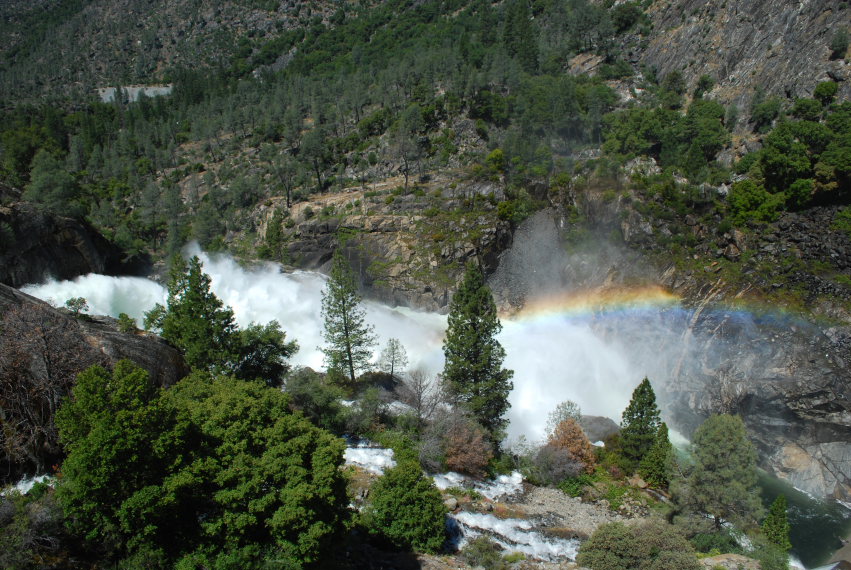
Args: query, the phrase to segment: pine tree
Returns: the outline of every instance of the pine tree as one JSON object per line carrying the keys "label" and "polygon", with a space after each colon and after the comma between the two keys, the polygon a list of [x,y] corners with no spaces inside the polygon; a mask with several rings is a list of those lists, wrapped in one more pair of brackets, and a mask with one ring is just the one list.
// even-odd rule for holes
{"label": "pine tree", "polygon": [[443,347],[445,358],[444,379],[451,393],[470,410],[478,422],[487,429],[493,442],[498,442],[507,423],[504,416],[510,406],[508,396],[513,387],[511,380],[514,371],[501,368],[506,353],[495,337],[502,330],[490,289],[485,285],[484,276],[477,266],[470,264],[460,287],[451,301],[448,319],[448,327]]}
{"label": "pine tree", "polygon": [[663,422],[659,427],[653,445],[641,461],[639,467],[639,473],[644,480],[651,485],[658,488],[664,488],[668,486],[671,476],[674,463],[674,459],[673,448],[669,440],[667,425]]}
{"label": "pine tree", "polygon": [[706,513],[714,517],[716,528],[720,529],[722,520],[738,523],[748,523],[758,519],[762,511],[757,484],[756,451],[746,435],[744,425],[740,417],[725,415],[710,416],[695,432],[693,439],[694,466],[679,499],[680,504],[685,503],[696,511]]}
{"label": "pine tree", "polygon": [[334,255],[329,279],[322,294],[322,315],[324,322],[324,338],[327,344],[323,349],[328,369],[347,374],[350,381],[354,383],[356,379],[356,372],[366,368],[372,356],[372,347],[376,344],[372,326],[365,323],[365,315],[353,276],[347,263],[338,250]]}
{"label": "pine tree", "polygon": [[780,494],[772,504],[768,513],[762,525],[762,529],[763,533],[768,540],[785,552],[788,552],[792,547],[790,539],[790,526],[787,516],[787,500],[784,494]]}
{"label": "pine tree", "polygon": [[622,415],[621,434],[621,444],[624,457],[635,467],[650,450],[654,443],[661,423],[660,413],[656,403],[655,394],[649,381],[646,376],[632,394],[632,399]]}
{"label": "pine tree", "polygon": [[381,352],[379,363],[380,369],[394,377],[398,376],[403,373],[408,363],[407,353],[404,347],[398,339],[390,338],[386,346]]}

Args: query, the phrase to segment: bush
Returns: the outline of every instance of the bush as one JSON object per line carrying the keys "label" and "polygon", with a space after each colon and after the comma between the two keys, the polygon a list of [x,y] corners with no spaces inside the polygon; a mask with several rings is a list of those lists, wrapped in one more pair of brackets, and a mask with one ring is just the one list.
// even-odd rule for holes
{"label": "bush", "polygon": [[486,570],[503,570],[507,568],[507,564],[503,559],[501,552],[502,548],[486,536],[480,536],[469,541],[462,551],[460,558],[471,567],[480,567]]}
{"label": "bush", "polygon": [[419,465],[411,461],[406,461],[387,471],[373,486],[370,495],[370,501],[364,513],[364,521],[371,534],[388,542],[398,548],[429,552],[437,552],[443,545],[446,536],[445,525],[446,512],[441,495],[431,480],[424,476]]}
{"label": "bush", "polygon": [[567,479],[574,479],[584,471],[585,464],[571,456],[567,451],[551,444],[540,447],[534,459],[531,474],[533,480],[542,485],[555,485]]}
{"label": "bush", "polygon": [[121,312],[118,316],[118,328],[120,332],[125,333],[132,333],[138,331],[135,320],[130,317],[125,313]]}
{"label": "bush", "polygon": [[565,451],[569,458],[581,464],[586,473],[593,473],[596,462],[596,458],[593,447],[582,429],[574,418],[568,418],[559,423],[549,438],[548,446]]}
{"label": "bush", "polygon": [[621,522],[608,523],[600,526],[588,540],[582,544],[577,559],[577,563],[595,570],[668,570],[674,568],[681,570],[699,570],[701,567],[690,544],[674,527],[658,520],[651,520],[636,526],[628,527]]}

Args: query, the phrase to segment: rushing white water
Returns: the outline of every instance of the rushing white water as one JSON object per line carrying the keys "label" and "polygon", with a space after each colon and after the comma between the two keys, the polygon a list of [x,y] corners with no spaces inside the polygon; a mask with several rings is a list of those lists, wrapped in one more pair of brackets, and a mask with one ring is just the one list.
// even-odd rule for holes
{"label": "rushing white water", "polygon": [[[505,367],[515,370],[514,389],[510,396],[509,440],[524,436],[531,442],[544,438],[547,415],[560,402],[567,399],[575,400],[586,414],[603,415],[618,420],[634,388],[652,365],[634,355],[641,350],[625,346],[615,337],[594,330],[588,322],[574,320],[562,315],[546,319],[514,321],[505,319],[499,339],[506,351]],[[299,271],[285,274],[277,264],[269,263],[246,269],[229,257],[208,255],[195,249],[189,253],[200,255],[205,273],[210,274],[212,291],[226,304],[231,307],[240,326],[277,320],[289,337],[298,340],[300,349],[293,359],[294,364],[319,368],[323,367],[320,302],[325,277],[317,273]],[[89,313],[116,316],[122,311],[141,322],[143,314],[158,302],[164,304],[166,293],[162,286],[147,279],[89,274],[70,281],[53,281],[21,288],[25,292],[61,306],[70,297],[84,297],[89,302]],[[442,343],[447,321],[444,315],[365,302],[367,321],[374,325],[381,347],[391,338],[398,338],[406,349],[410,360],[409,369],[421,368],[434,375],[443,368]],[[648,350],[650,360],[657,356]]]}
{"label": "rushing white water", "polygon": [[522,519],[502,519],[490,514],[462,512],[453,516],[460,526],[463,533],[463,538],[459,543],[459,549],[469,540],[485,532],[496,542],[509,552],[520,552],[537,559],[554,562],[566,559],[574,560],[578,552],[579,541],[575,539],[565,539],[553,537],[548,537],[534,530],[532,522]]}

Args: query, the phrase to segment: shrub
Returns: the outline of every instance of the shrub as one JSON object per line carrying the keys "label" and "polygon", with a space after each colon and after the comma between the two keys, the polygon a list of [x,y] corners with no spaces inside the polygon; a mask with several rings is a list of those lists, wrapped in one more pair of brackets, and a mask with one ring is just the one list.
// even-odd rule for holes
{"label": "shrub", "polygon": [[460,556],[462,560],[472,567],[480,567],[486,570],[503,570],[507,568],[507,564],[503,559],[500,546],[484,535],[475,538],[468,542],[462,551]]}
{"label": "shrub", "polygon": [[487,436],[487,432],[477,423],[473,420],[462,416],[452,421],[444,439],[446,465],[451,470],[477,477],[485,476],[488,464],[493,456],[493,450]]}
{"label": "shrub", "polygon": [[822,105],[827,106],[832,102],[838,90],[838,86],[836,82],[830,81],[826,81],[824,82],[820,82],[816,87],[813,94],[813,98],[819,101]]}
{"label": "shrub", "polygon": [[437,552],[442,546],[445,539],[445,510],[440,493],[431,480],[424,476],[419,465],[411,461],[405,461],[387,471],[373,486],[370,495],[371,499],[364,513],[364,521],[371,534],[399,548],[430,552]]}
{"label": "shrub", "polygon": [[132,333],[137,331],[136,321],[130,317],[125,313],[121,312],[118,316],[118,328],[120,332],[125,333]]}
{"label": "shrub", "polygon": [[600,526],[588,540],[582,544],[577,559],[577,563],[595,570],[622,570],[627,568],[638,570],[667,570],[673,568],[680,570],[699,570],[701,567],[690,544],[674,527],[660,520],[650,520],[640,525],[629,527],[619,522],[610,523]]}
{"label": "shrub", "polygon": [[584,471],[586,465],[573,457],[564,449],[549,444],[540,448],[534,459],[532,470],[532,478],[541,485],[555,485],[565,480],[577,477]]}

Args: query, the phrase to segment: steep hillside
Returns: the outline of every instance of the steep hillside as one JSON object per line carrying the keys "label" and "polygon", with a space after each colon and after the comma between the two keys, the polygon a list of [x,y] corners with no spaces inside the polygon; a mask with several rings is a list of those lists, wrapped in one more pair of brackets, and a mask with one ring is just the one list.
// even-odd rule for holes
{"label": "steep hillside", "polygon": [[[655,67],[660,76],[680,70],[686,79],[690,91],[695,89],[702,74],[711,77],[717,85],[711,95],[726,104],[734,104],[747,116],[757,88],[763,90],[765,94],[791,100],[801,97],[811,97],[817,82],[832,80],[840,84],[840,97],[847,99],[851,94],[851,67],[846,60],[848,46],[847,33],[851,19],[851,11],[846,2],[839,1],[787,3],[770,0],[752,0],[744,2],[728,2],[721,0],[706,2],[685,0],[676,2],[654,1],[647,10],[654,27],[641,56],[642,63]],[[844,30],[846,34],[845,49],[842,53],[834,52],[833,45],[842,46],[841,37]]]}

